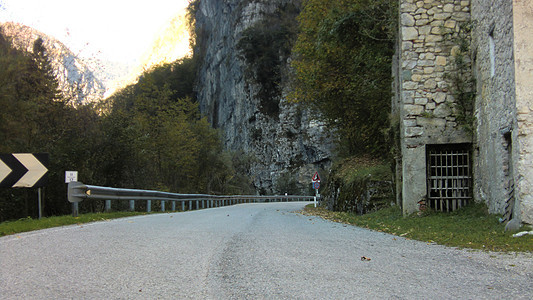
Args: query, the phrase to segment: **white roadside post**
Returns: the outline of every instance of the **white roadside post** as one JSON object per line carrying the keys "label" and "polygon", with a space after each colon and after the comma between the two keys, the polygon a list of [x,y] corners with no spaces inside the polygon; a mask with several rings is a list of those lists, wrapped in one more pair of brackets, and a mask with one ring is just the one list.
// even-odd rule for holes
{"label": "white roadside post", "polygon": [[[78,172],[76,171],[65,171],[65,183],[76,182],[78,181]],[[75,218],[76,216],[77,218],[79,209],[78,206],[78,202],[74,202],[73,204],[72,202],[72,213]]]}

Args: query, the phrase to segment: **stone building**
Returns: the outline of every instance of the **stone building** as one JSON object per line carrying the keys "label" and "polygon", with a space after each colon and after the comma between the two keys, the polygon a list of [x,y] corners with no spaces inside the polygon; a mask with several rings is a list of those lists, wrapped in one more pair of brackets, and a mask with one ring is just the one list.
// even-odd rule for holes
{"label": "stone building", "polygon": [[398,123],[400,134],[398,169],[398,202],[402,203],[403,213],[411,213],[425,206],[444,211],[454,210],[470,201],[484,201],[491,212],[504,214],[506,219],[516,218],[525,223],[533,224],[533,114],[533,47],[527,45],[533,42],[533,2],[523,0],[400,0],[398,52],[394,69],[396,96],[393,100],[393,115]]}

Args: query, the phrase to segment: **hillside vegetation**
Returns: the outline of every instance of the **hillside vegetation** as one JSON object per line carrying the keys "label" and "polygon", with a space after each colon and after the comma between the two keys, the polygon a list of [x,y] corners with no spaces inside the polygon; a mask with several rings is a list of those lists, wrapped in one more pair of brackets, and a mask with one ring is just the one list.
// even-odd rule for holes
{"label": "hillside vegetation", "polygon": [[326,122],[328,126],[338,132],[340,140],[340,154],[346,156],[360,154],[370,154],[377,157],[387,157],[390,148],[388,139],[389,117],[391,97],[391,65],[394,49],[396,10],[397,0],[308,0],[304,2],[302,11],[298,18],[300,28],[297,41],[293,49],[294,60],[291,65],[294,69],[293,90],[289,96],[291,100],[309,105],[319,112],[317,117]]}
{"label": "hillside vegetation", "polygon": [[330,210],[355,212],[361,214],[387,206],[394,201],[394,193],[392,189],[392,171],[389,164],[393,150],[393,131],[390,125],[391,86],[392,82],[391,68],[394,49],[397,13],[397,1],[391,0],[308,0],[303,2],[303,8],[299,18],[299,35],[293,50],[293,66],[292,91],[289,96],[290,100],[307,104],[319,112],[316,117],[327,124],[329,128],[338,134],[338,158],[322,192],[327,206]]}
{"label": "hillside vegetation", "polygon": [[[66,186],[63,175],[66,170],[75,170],[79,172],[78,179],[84,183],[117,187],[151,189],[173,192],[232,193],[250,193],[249,180],[240,174],[246,172],[246,155],[234,155],[223,150],[218,134],[199,113],[193,94],[193,83],[195,79],[196,63],[192,57],[156,67],[144,73],[136,84],[126,87],[103,103],[73,107],[67,104],[69,100],[61,93],[51,68],[46,49],[40,39],[35,41],[33,51],[29,52],[15,49],[9,39],[0,35],[0,133],[0,153],[34,153],[45,152],[50,154],[49,179],[48,185],[43,189],[44,215],[60,215],[70,213],[70,205],[66,198]],[[37,216],[37,190],[28,188],[23,189],[1,188],[0,193],[0,221]],[[102,201],[81,202],[80,208],[82,212],[104,210]]]}
{"label": "hillside vegetation", "polygon": [[[71,205],[66,201],[65,169],[79,171],[79,180],[88,184],[130,188],[154,189],[172,192],[233,193],[253,193],[247,174],[253,159],[242,153],[229,153],[223,149],[218,132],[200,114],[193,89],[202,51],[197,48],[193,57],[154,67],[140,75],[138,82],[124,88],[102,103],[73,108],[59,90],[57,80],[53,75],[46,49],[40,39],[36,41],[32,51],[16,50],[8,38],[0,37],[0,153],[50,153],[49,183],[44,189],[44,215],[69,214]],[[393,46],[397,0],[304,0],[297,25],[293,18],[299,11],[299,6],[286,6],[276,14],[277,18],[260,24],[270,26],[271,32],[256,26],[244,32],[239,49],[253,68],[247,71],[269,77],[256,76],[264,88],[256,95],[262,98],[262,110],[275,115],[280,107],[266,100],[279,93],[277,84],[288,77],[291,83],[290,100],[312,107],[317,113],[316,117],[327,124],[332,131],[338,134],[340,157],[367,155],[381,164],[390,156],[389,123],[391,74],[390,69]],[[35,189],[0,189],[0,221],[37,216],[37,193]],[[102,201],[81,202],[81,212],[103,210]],[[192,1],[189,9],[190,25],[194,25],[194,14],[200,0]],[[290,73],[284,63],[271,65],[270,61],[291,62]],[[349,189],[352,181],[344,180],[344,186]],[[260,44],[262,35],[270,44]],[[262,72],[270,66],[272,73]],[[249,47],[259,43],[262,48]],[[192,40],[198,37],[192,32]],[[343,195],[354,194],[348,191]]]}

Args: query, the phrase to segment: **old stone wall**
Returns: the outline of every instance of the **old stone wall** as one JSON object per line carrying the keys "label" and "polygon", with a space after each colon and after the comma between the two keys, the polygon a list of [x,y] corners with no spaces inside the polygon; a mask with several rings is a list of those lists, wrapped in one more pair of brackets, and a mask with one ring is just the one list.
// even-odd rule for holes
{"label": "old stone wall", "polygon": [[515,71],[516,100],[518,129],[516,135],[518,143],[513,149],[515,149],[513,154],[517,159],[514,176],[518,189],[518,197],[519,201],[515,212],[522,222],[533,224],[533,170],[532,166],[533,162],[533,46],[533,2],[526,0],[513,0],[514,61]]}
{"label": "old stone wall", "polygon": [[417,203],[426,197],[427,192],[426,179],[426,144],[464,143],[471,143],[471,135],[467,133],[458,125],[454,111],[454,100],[452,83],[447,75],[455,71],[454,57],[457,53],[457,46],[452,39],[446,37],[459,32],[461,23],[470,21],[470,1],[461,0],[401,0],[400,7],[399,47],[400,48],[399,65],[400,69],[398,81],[400,93],[400,131],[402,166],[402,187],[403,209],[404,213],[410,213],[417,210]]}
{"label": "old stone wall", "polygon": [[513,54],[513,18],[512,3],[507,0],[472,0],[472,18],[474,22],[472,45],[474,61],[474,69],[477,85],[477,93],[475,109],[475,113],[477,124],[474,157],[474,191],[476,200],[486,202],[491,213],[499,213],[504,214],[508,199],[511,203],[514,191],[513,158],[517,158],[518,153],[515,141],[517,136],[515,89]]}
{"label": "old stone wall", "polygon": [[[400,0],[400,13],[398,71],[392,69],[397,78],[396,83],[397,97],[393,99],[393,114],[399,111],[401,150],[401,188],[403,209],[406,214],[417,210],[417,202],[427,196],[426,150],[429,145],[473,143],[473,196],[476,201],[482,201],[487,204],[491,213],[502,213],[506,219],[516,218],[526,223],[533,223],[533,113],[533,33],[533,5],[532,1],[516,0]],[[459,70],[456,63],[462,57],[466,63],[465,82],[473,77],[475,96],[472,129],[470,133],[460,126],[457,112],[458,106],[456,83],[450,80]],[[463,36],[470,48],[461,50],[459,37],[464,33],[461,28],[461,24],[469,24],[472,30],[469,35]]]}

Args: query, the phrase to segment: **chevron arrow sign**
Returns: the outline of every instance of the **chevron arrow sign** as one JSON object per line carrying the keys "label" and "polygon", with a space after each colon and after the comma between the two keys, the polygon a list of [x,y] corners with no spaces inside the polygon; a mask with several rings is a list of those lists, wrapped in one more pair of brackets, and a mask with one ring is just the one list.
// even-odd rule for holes
{"label": "chevron arrow sign", "polygon": [[38,153],[34,154],[26,153],[15,153],[11,154],[0,154],[0,187],[41,187],[45,185],[47,181],[47,177],[49,157],[49,153]]}

